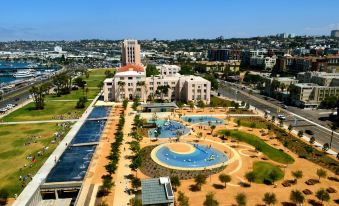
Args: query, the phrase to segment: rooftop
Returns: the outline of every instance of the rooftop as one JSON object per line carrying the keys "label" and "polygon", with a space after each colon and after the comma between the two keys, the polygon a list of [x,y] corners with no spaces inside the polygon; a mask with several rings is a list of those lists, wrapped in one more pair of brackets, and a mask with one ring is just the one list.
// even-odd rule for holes
{"label": "rooftop", "polygon": [[174,201],[174,197],[172,189],[170,182],[169,177],[161,177],[159,178],[145,179],[141,180],[142,194],[142,205],[149,205],[165,203],[173,203]]}
{"label": "rooftop", "polygon": [[145,71],[143,66],[132,64],[128,64],[124,66],[119,68],[117,71],[117,73],[122,72],[130,71],[143,72]]}

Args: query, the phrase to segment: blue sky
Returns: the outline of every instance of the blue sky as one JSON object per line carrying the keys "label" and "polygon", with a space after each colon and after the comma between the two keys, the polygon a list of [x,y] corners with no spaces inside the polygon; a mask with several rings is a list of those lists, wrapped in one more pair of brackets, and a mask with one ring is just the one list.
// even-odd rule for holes
{"label": "blue sky", "polygon": [[221,35],[227,38],[232,37],[246,37],[261,36],[285,32],[303,35],[328,35],[332,29],[339,29],[339,0],[333,0],[118,0],[9,0],[1,2],[0,23],[0,41],[17,40],[73,40],[93,38],[106,39],[120,39],[125,38],[148,39],[154,38],[163,39],[198,38],[214,38]]}

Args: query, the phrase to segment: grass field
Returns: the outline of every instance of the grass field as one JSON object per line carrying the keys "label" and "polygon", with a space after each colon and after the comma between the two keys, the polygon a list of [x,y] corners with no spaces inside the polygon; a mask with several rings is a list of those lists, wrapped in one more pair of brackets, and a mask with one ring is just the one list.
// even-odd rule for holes
{"label": "grass field", "polygon": [[[69,118],[79,116],[84,112],[85,108],[83,109],[77,109],[75,108],[76,104],[76,101],[65,102],[61,102],[47,101],[45,104],[45,108],[42,110],[35,110],[35,108],[34,103],[30,103],[27,105],[17,110],[2,118],[2,120],[6,122],[19,121],[27,121],[44,120],[48,120],[57,119],[57,115],[58,116],[62,115],[65,118]],[[86,102],[87,106],[88,106],[90,102]]]}
{"label": "grass field", "polygon": [[[294,162],[294,159],[289,155],[282,151],[271,146],[263,141],[263,140],[256,136],[245,132],[232,130],[228,130],[230,132],[230,136],[240,141],[246,142],[247,143],[253,146],[264,154],[269,158],[274,161],[285,164],[289,164]],[[227,131],[227,130],[221,130],[220,133],[224,135],[228,135],[224,133]]]}
{"label": "grass field", "polygon": [[252,127],[255,128],[261,129],[262,128],[267,128],[267,126],[265,122],[259,122],[261,121],[252,120],[247,118],[238,118],[236,119],[234,119],[234,123],[237,123],[238,119],[241,121],[240,122],[240,126],[249,127],[249,129],[252,125],[256,127]]}
{"label": "grass field", "polygon": [[275,171],[277,175],[277,180],[282,179],[284,175],[283,171],[278,167],[270,163],[266,162],[259,161],[253,163],[253,171],[255,175],[255,181],[253,182],[260,183],[265,183],[265,180],[270,180],[270,174],[273,172],[271,171]]}
{"label": "grass field", "polygon": [[220,98],[215,96],[211,96],[210,102],[210,106],[215,107],[228,107],[232,106],[232,102],[228,100],[222,99]]}
{"label": "grass field", "polygon": [[[22,188],[19,178],[20,174],[23,177],[28,174],[34,175],[57,146],[57,144],[51,144],[51,142],[54,138],[53,135],[59,128],[56,123],[44,123],[42,124],[33,124],[25,125],[21,124],[17,125],[0,125],[0,137],[1,141],[0,148],[0,190],[5,190],[12,196],[21,192]],[[25,158],[32,153],[36,158],[36,162],[33,163]],[[50,148],[41,156],[36,155],[38,151],[41,151],[46,145]],[[41,136],[36,139],[31,138],[34,136]],[[25,146],[27,142],[31,142],[30,144]],[[27,163],[27,167],[23,166]],[[32,163],[32,167],[28,166]]]}

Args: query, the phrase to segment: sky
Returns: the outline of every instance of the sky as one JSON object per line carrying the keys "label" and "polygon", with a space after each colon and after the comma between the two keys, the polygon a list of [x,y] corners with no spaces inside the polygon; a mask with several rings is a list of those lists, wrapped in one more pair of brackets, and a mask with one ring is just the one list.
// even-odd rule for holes
{"label": "sky", "polygon": [[126,38],[143,39],[171,39],[214,38],[221,36],[228,38],[239,37],[237,38],[273,35],[280,33],[293,33],[299,35],[329,35],[331,30],[339,28],[339,0],[10,0],[1,2],[0,19],[0,41],[25,40],[69,40],[92,39],[109,39],[113,40]]}

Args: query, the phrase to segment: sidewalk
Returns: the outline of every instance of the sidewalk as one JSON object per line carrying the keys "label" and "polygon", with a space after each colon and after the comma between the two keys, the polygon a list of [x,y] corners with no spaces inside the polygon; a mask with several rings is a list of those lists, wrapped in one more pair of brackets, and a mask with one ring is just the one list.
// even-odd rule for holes
{"label": "sidewalk", "polygon": [[124,137],[123,142],[120,148],[121,154],[120,152],[121,155],[116,173],[115,184],[115,192],[114,197],[113,206],[124,206],[129,205],[129,201],[133,198],[133,195],[128,195],[125,191],[126,188],[130,188],[130,182],[131,181],[126,178],[126,176],[133,173],[129,167],[130,163],[131,165],[131,160],[126,158],[133,154],[134,153],[130,150],[128,142],[132,141],[132,137],[127,135],[131,132],[131,125],[133,124],[134,116],[136,115],[128,115],[132,110],[131,105],[132,107],[132,103],[129,103],[127,108],[125,112],[125,122],[123,130]]}

